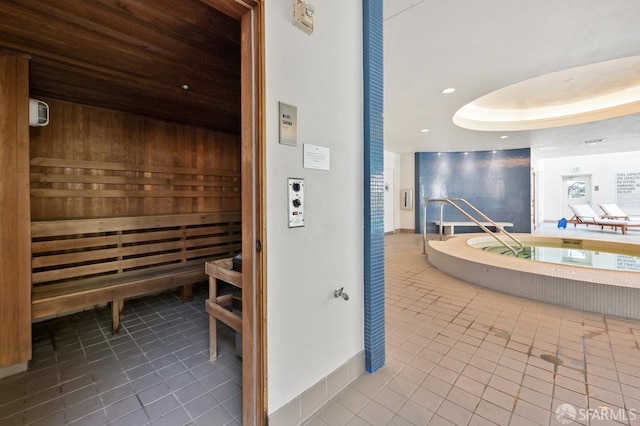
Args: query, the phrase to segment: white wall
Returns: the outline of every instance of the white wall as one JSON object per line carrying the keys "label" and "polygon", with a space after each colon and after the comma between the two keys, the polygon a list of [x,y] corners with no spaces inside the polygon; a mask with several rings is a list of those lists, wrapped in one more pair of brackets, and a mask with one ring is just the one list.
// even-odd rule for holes
{"label": "white wall", "polygon": [[[401,229],[400,196],[401,185],[400,175],[401,173],[401,156],[397,154],[388,151],[384,151],[385,184],[387,180],[387,174],[388,172],[393,174],[393,185],[391,197],[385,197],[385,232],[394,231]],[[392,224],[391,229],[388,229],[386,216],[388,211],[392,212]],[[387,203],[388,198],[392,203],[389,207]]]}
{"label": "white wall", "polygon": [[[597,204],[616,203],[616,173],[640,172],[640,151],[632,152],[567,157],[552,159],[538,160],[536,170],[542,173],[541,190],[544,195],[543,220],[550,221],[556,221],[562,217],[562,176],[567,176],[581,174],[587,174],[592,176],[592,187],[598,186],[600,190],[592,192],[592,206],[596,212],[600,212]],[[640,212],[629,211],[628,214],[636,214]]]}
{"label": "white wall", "polygon": [[[363,350],[363,162],[362,19],[361,2],[316,0],[315,32],[309,36],[291,24],[292,0],[270,0],[266,2],[266,68],[267,268],[268,410],[271,414]],[[287,177],[305,178],[306,227],[289,229],[287,218]],[[278,101],[298,106],[298,147],[292,147],[278,144]],[[302,166],[304,142],[330,148],[330,171],[306,169]],[[343,286],[351,299],[347,302],[333,297],[333,290]]]}
{"label": "white wall", "polygon": [[[411,153],[402,154],[398,154],[388,151],[384,151],[384,164],[385,172],[392,168],[394,175],[394,195],[393,199],[394,225],[395,230],[405,229],[414,230],[415,226],[415,154]],[[409,211],[400,209],[400,194],[403,189],[413,189],[414,209]],[[385,204],[385,212],[388,210]]]}
{"label": "white wall", "polygon": [[415,153],[407,153],[401,155],[400,178],[400,182],[399,189],[409,189],[413,190],[413,195],[414,201],[413,210],[409,211],[405,210],[399,210],[400,226],[401,229],[406,229],[415,230],[415,209],[420,207],[416,205],[415,200],[416,196],[415,179]]}

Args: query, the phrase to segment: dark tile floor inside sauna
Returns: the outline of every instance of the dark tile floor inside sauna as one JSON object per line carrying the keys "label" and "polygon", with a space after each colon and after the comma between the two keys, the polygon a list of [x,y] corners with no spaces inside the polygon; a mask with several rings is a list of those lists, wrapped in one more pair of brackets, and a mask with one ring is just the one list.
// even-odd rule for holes
{"label": "dark tile floor inside sauna", "polygon": [[236,356],[234,332],[223,324],[218,326],[218,360],[209,363],[208,316],[204,307],[208,289],[204,285],[196,287],[194,301],[183,304],[177,291],[126,301],[121,329],[116,336],[111,333],[110,310],[106,307],[57,318],[33,325],[33,357],[27,372],[0,379],[0,426],[24,425],[142,425],[146,424],[176,426],[189,424],[214,426],[241,425],[242,399],[241,360]]}

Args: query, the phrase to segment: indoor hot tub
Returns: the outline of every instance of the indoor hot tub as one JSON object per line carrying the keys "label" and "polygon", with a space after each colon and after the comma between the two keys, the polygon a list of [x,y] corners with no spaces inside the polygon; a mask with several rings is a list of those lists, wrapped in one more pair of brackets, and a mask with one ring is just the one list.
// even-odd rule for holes
{"label": "indoor hot tub", "polygon": [[[611,315],[640,319],[640,244],[586,239],[565,239],[557,237],[535,236],[528,234],[514,234],[525,246],[525,258],[505,254],[509,249],[501,249],[491,236],[484,234],[466,234],[440,241],[428,241],[427,252],[430,263],[447,274],[472,283],[495,290],[552,304]],[[537,247],[551,247],[552,251],[537,250]]]}

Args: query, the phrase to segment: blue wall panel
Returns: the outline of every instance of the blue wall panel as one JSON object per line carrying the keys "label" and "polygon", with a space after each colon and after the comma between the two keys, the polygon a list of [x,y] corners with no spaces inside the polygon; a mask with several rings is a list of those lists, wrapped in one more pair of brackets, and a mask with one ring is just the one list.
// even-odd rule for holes
{"label": "blue wall panel", "polygon": [[384,269],[384,183],[383,179],[384,169],[383,109],[383,11],[382,0],[363,0],[363,64],[364,86],[364,258],[364,278],[365,366],[368,372],[373,372],[385,365],[385,292]]}
{"label": "blue wall panel", "polygon": [[[511,150],[461,153],[416,153],[415,158],[417,207],[416,211],[416,232],[422,232],[423,220],[423,205],[426,200],[437,198],[464,198],[496,222],[511,222],[515,225],[506,231],[531,233],[531,192],[530,149],[525,149]],[[437,228],[432,222],[440,218],[440,203],[431,203],[427,209],[428,232],[437,232]],[[444,210],[444,219],[448,221],[470,221],[451,206],[445,205]],[[477,227],[456,228],[456,232],[479,232]]]}

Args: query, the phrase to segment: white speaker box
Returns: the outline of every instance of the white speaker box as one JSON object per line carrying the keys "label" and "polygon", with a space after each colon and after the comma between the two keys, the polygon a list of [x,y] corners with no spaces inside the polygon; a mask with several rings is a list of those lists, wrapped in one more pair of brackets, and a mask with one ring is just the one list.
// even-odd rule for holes
{"label": "white speaker box", "polygon": [[49,106],[44,102],[40,100],[29,98],[29,126],[46,126],[49,122]]}

